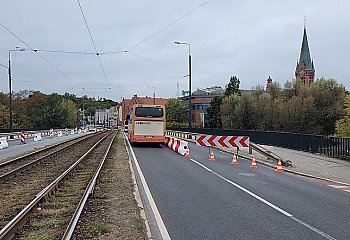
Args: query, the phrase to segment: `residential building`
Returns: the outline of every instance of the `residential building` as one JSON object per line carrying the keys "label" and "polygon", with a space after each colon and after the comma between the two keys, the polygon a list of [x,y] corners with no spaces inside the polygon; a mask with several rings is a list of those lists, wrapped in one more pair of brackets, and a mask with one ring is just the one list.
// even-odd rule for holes
{"label": "residential building", "polygon": [[103,125],[106,127],[113,127],[117,126],[118,122],[118,106],[114,106],[109,109],[97,109],[95,110],[94,123],[96,125]]}
{"label": "residential building", "polygon": [[95,114],[95,124],[98,125],[105,125],[108,121],[110,115],[111,117],[111,113],[110,109],[96,109]]}

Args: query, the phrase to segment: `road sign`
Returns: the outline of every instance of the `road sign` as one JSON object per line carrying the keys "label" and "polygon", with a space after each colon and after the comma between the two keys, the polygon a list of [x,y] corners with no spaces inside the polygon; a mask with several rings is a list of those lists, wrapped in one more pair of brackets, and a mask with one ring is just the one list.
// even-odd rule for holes
{"label": "road sign", "polygon": [[199,146],[220,147],[226,147],[230,148],[237,147],[249,147],[249,137],[247,136],[226,136],[206,135],[198,135],[196,139],[196,145]]}

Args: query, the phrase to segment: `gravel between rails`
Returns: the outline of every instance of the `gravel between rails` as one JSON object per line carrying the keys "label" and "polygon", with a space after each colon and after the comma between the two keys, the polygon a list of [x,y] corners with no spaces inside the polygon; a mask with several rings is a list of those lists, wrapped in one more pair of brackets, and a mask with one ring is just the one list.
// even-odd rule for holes
{"label": "gravel between rails", "polygon": [[22,210],[24,206],[30,202],[35,196],[39,192],[51,182],[55,179],[90,148],[100,139],[105,135],[101,134],[78,144],[75,148],[74,151],[64,152],[60,155],[53,158],[49,161],[45,161],[43,164],[34,166],[28,170],[23,172],[8,180],[0,183],[0,229],[6,224],[17,214]]}
{"label": "gravel between rails", "polygon": [[119,133],[112,146],[111,151],[103,168],[94,193],[92,198],[90,198],[79,223],[73,239],[77,240],[88,239],[86,240],[95,239],[108,240],[131,239],[135,240],[142,239],[146,239],[145,227],[144,222],[140,214],[140,209],[134,195],[134,184],[132,177],[129,162],[129,158],[123,140],[123,134]]}
{"label": "gravel between rails", "polygon": [[28,221],[14,238],[23,240],[27,239],[61,239],[76,208],[83,194],[85,189],[97,168],[108,146],[114,135],[115,134],[111,134],[102,142],[93,151],[74,172],[68,179],[63,182],[55,196],[51,198],[46,202],[40,205],[30,217],[30,221]]}

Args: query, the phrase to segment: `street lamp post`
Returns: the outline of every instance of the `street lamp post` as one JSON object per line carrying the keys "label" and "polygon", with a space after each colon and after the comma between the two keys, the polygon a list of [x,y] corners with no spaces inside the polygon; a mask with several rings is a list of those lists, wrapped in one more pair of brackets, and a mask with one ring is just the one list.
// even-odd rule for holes
{"label": "street lamp post", "polygon": [[155,105],[156,104],[155,93],[155,88],[151,86],[146,86],[146,87],[154,89],[153,90],[153,104]]}
{"label": "street lamp post", "polygon": [[189,81],[189,103],[188,122],[188,126],[189,130],[192,129],[192,121],[191,104],[191,76],[192,78],[191,69],[191,48],[189,43],[184,42],[180,42],[176,41],[175,44],[186,45],[188,46],[189,52],[189,75],[188,73]]}
{"label": "street lamp post", "polygon": [[9,129],[10,135],[13,131],[13,121],[12,104],[12,86],[11,69],[11,52],[16,51],[25,51],[25,49],[24,48],[20,48],[16,47],[18,48],[9,50],[8,57],[9,62],[8,65],[9,84],[9,104],[10,120],[10,124]]}

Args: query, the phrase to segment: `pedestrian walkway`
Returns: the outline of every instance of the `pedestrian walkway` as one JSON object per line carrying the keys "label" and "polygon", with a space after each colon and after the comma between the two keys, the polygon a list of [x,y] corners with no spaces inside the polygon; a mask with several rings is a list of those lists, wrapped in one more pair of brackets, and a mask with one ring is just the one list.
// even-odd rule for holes
{"label": "pedestrian walkway", "polygon": [[[316,177],[323,178],[343,183],[350,184],[350,162],[348,161],[337,159],[319,155],[289,149],[271,146],[259,145],[279,156],[284,160],[289,160],[292,162],[292,166],[288,167],[284,167],[285,169],[307,175],[312,175]],[[268,159],[260,154],[253,151],[253,154],[256,154],[257,160],[258,161],[266,163],[270,165],[275,165],[276,163]],[[240,154],[246,157],[251,157],[252,155],[248,153],[248,149],[240,149]]]}

